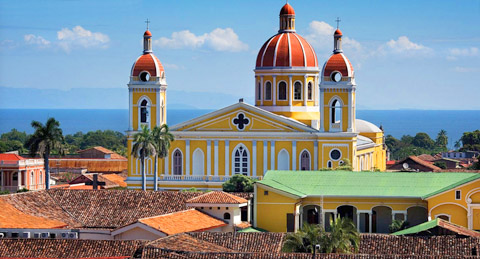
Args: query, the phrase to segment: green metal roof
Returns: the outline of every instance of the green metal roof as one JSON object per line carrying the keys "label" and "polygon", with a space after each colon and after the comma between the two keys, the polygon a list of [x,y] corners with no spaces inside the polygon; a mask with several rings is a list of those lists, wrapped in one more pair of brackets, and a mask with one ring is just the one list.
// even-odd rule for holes
{"label": "green metal roof", "polygon": [[249,227],[238,231],[237,232],[241,233],[245,233],[258,232],[256,233],[261,232],[266,232],[268,231],[259,228]]}
{"label": "green metal roof", "polygon": [[268,171],[264,177],[259,183],[291,194],[299,197],[312,196],[337,196],[360,197],[388,197],[423,198],[428,197],[470,181],[480,178],[480,174],[472,173],[419,173],[397,172],[363,172],[341,171]]}
{"label": "green metal roof", "polygon": [[433,228],[438,226],[439,224],[440,219],[436,218],[436,219],[426,222],[420,224],[413,227],[408,228],[394,233],[391,234],[393,235],[404,235],[413,234],[421,232],[426,231]]}

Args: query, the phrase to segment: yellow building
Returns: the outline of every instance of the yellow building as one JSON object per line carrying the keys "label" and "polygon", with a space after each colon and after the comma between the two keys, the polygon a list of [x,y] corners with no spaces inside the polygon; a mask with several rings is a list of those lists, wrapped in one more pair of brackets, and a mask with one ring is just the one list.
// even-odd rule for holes
{"label": "yellow building", "polygon": [[421,173],[375,172],[321,171],[298,172],[286,171],[269,171],[262,180],[255,184],[254,215],[254,226],[273,232],[297,231],[304,223],[323,225],[328,231],[330,219],[337,216],[351,218],[360,232],[379,233],[389,233],[388,227],[394,219],[406,220],[411,227],[432,219],[440,218],[470,229],[480,230],[480,174],[474,173]]}
{"label": "yellow building", "polygon": [[[352,164],[354,171],[373,170],[385,170],[386,158],[382,130],[370,123],[355,118],[355,98],[356,86],[353,67],[341,50],[342,33],[337,29],[334,36],[334,52],[321,69],[314,50],[308,42],[295,32],[295,12],[288,3],[280,10],[280,28],[277,34],[267,40],[258,53],[255,70],[255,105],[246,104],[241,100],[235,104],[177,125],[169,126],[175,138],[167,157],[158,161],[158,182],[154,183],[154,159],[149,158],[146,163],[147,189],[153,189],[155,185],[161,189],[172,190],[194,187],[204,189],[220,189],[222,183],[235,174],[242,174],[261,179],[267,170],[315,170],[338,167],[348,159]],[[167,86],[163,67],[151,51],[151,35],[148,29],[144,36],[144,54],[133,64],[129,86],[130,124],[128,134],[128,151],[132,148],[133,136],[143,124],[151,128],[166,123],[166,92]],[[127,186],[133,189],[140,189],[142,179],[139,160],[129,155]]]}

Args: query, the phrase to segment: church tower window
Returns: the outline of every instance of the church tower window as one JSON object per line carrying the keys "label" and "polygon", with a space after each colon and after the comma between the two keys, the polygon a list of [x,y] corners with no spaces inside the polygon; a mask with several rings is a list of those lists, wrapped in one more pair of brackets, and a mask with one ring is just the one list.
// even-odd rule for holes
{"label": "church tower window", "polygon": [[341,121],[342,114],[341,113],[341,105],[339,101],[338,100],[334,100],[332,103],[331,110],[331,122],[334,123],[340,123]]}
{"label": "church tower window", "polygon": [[176,175],[182,175],[182,155],[180,151],[180,150],[177,149],[174,153],[173,158],[173,174]]}
{"label": "church tower window", "polygon": [[243,145],[239,145],[234,152],[233,166],[234,174],[238,174],[249,175],[249,157],[248,153],[246,149]]}
{"label": "church tower window", "polygon": [[262,91],[261,87],[261,83],[258,83],[257,90],[257,100],[261,100],[261,95]]}
{"label": "church tower window", "polygon": [[194,151],[193,156],[193,175],[199,176],[203,176],[204,174],[204,154],[202,150],[198,148]]}
{"label": "church tower window", "polygon": [[308,95],[308,100],[312,100],[313,94],[312,89],[313,91],[312,86],[312,82],[309,82],[307,88],[307,93],[308,91],[307,97]]}
{"label": "church tower window", "polygon": [[272,91],[271,82],[266,82],[265,87],[265,100],[271,100],[272,98],[271,99]]}
{"label": "church tower window", "polygon": [[287,100],[287,86],[286,82],[283,82],[283,81],[279,83],[278,88],[278,100]]}
{"label": "church tower window", "polygon": [[302,85],[299,81],[295,82],[294,87],[294,100],[301,100],[302,98]]}
{"label": "church tower window", "polygon": [[149,121],[148,100],[144,100],[141,102],[140,113],[140,117],[141,123],[148,123]]}
{"label": "church tower window", "polygon": [[301,153],[301,170],[310,170],[310,155],[306,150]]}

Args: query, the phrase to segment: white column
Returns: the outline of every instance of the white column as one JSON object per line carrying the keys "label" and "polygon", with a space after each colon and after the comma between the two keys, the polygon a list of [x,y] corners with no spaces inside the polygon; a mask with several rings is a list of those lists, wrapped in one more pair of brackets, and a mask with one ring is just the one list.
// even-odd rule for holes
{"label": "white column", "polygon": [[296,141],[293,141],[292,144],[292,166],[291,170],[297,170],[296,161],[297,154],[296,149]]}
{"label": "white column", "polygon": [[272,98],[273,102],[273,106],[277,105],[276,104],[276,98],[277,100],[276,93],[276,87],[277,89],[276,81],[276,77],[274,74],[273,79],[273,86],[272,84],[273,92]]}
{"label": "white column", "polygon": [[155,89],[156,99],[156,126],[158,126],[162,125],[161,122],[161,108],[160,93],[160,89]]}
{"label": "white column", "polygon": [[263,141],[263,175],[265,175],[265,173],[268,169],[268,141],[264,140],[266,141]]}
{"label": "white column", "polygon": [[320,105],[318,103],[319,94],[318,79],[319,79],[318,74],[316,77],[315,75],[315,80],[313,84],[313,89],[312,89],[314,92],[314,100],[315,106],[316,106]]}
{"label": "white column", "polygon": [[324,112],[324,93],[322,88],[319,88],[320,102],[319,104],[320,108],[320,131],[325,131],[324,120],[325,115]]}
{"label": "white column", "polygon": [[[306,74],[304,77],[304,84],[303,97],[302,95],[304,102],[304,106],[307,106],[308,90],[307,82],[307,78],[308,78]],[[312,90],[313,92],[313,89]]]}
{"label": "white column", "polygon": [[372,233],[372,212],[368,212],[369,222],[369,233]]}
{"label": "white column", "polygon": [[264,94],[265,96],[264,85],[264,78],[263,74],[260,78],[261,87],[259,88],[261,88],[261,92],[260,105],[263,106],[263,100],[265,99]]}
{"label": "white column", "polygon": [[225,140],[225,155],[224,153],[225,157],[224,156],[225,164],[225,176],[229,176],[229,169],[230,165],[229,160],[229,140]]}
{"label": "white column", "polygon": [[289,79],[289,84],[288,89],[289,93],[288,96],[289,106],[292,106],[293,94],[294,91],[293,90],[294,87],[292,83],[292,77],[290,74]]}
{"label": "white column", "polygon": [[218,162],[218,140],[215,140],[214,143],[214,175],[217,176],[218,176],[218,170],[219,172],[218,164],[219,160]]}
{"label": "white column", "polygon": [[164,175],[170,175],[170,173],[171,173],[174,174],[172,173],[174,172],[169,172],[168,167],[169,158],[169,154],[167,152],[167,156],[164,159]]}
{"label": "white column", "polygon": [[316,140],[314,140],[314,153],[313,157],[314,165],[314,170],[318,170],[318,141]]}
{"label": "white column", "polygon": [[133,130],[133,89],[129,89],[129,128],[128,128],[130,131]]}
{"label": "white column", "polygon": [[392,212],[392,223],[395,219],[395,214],[396,213]]}
{"label": "white column", "polygon": [[274,170],[275,170],[275,142],[273,139],[271,142],[271,168],[269,169]]}
{"label": "white column", "polygon": [[18,180],[18,187],[22,186],[21,185],[22,179],[22,172],[20,171],[17,172]]}
{"label": "white column", "polygon": [[209,140],[207,140],[207,176],[210,176],[211,174],[211,141]]}
{"label": "white column", "polygon": [[325,229],[325,224],[326,220],[325,215],[326,215],[324,210],[323,209],[322,207],[321,212],[322,217],[321,222],[323,229]]}
{"label": "white column", "polygon": [[163,108],[165,115],[164,113],[164,117],[163,120],[166,125],[167,123],[167,93],[165,89],[164,94],[164,100],[163,102],[164,106],[164,110]]}
{"label": "white column", "polygon": [[190,140],[186,140],[186,149],[185,153],[186,153],[185,157],[185,161],[186,165],[185,175],[190,175]]}
{"label": "white column", "polygon": [[357,227],[357,231],[360,232],[360,214],[357,210],[356,217],[357,215],[357,222],[356,223]]}
{"label": "white column", "polygon": [[254,140],[252,142],[252,159],[251,157],[252,165],[252,176],[256,176],[257,174],[257,148],[256,144],[257,142],[258,141]]}
{"label": "white column", "polygon": [[403,213],[404,217],[404,221],[407,221],[407,212],[405,212]]}

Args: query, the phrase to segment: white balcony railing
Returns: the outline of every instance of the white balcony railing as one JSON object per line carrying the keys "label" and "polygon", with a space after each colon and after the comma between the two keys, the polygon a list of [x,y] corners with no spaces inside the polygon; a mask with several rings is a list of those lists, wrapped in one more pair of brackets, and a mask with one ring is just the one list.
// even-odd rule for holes
{"label": "white balcony railing", "polygon": [[43,159],[27,159],[25,160],[16,160],[18,161],[12,160],[13,161],[7,160],[0,160],[0,166],[10,167],[13,166],[36,166],[45,164]]}
{"label": "white balcony railing", "polygon": [[[227,181],[232,177],[230,176],[208,176],[188,175],[160,175],[159,180],[162,181],[184,181],[205,182],[223,182]],[[257,180],[261,180],[263,178],[260,176],[252,176],[250,177]]]}

